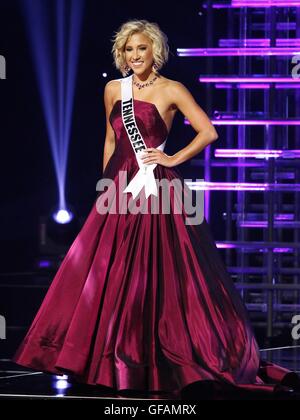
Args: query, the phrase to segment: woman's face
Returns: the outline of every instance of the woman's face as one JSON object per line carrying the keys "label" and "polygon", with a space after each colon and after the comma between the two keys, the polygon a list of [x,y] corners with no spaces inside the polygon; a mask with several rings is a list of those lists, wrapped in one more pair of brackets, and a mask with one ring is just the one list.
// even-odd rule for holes
{"label": "woman's face", "polygon": [[[125,56],[126,64],[132,69],[134,73],[141,74],[147,70],[152,67],[153,62],[152,43],[148,37],[142,33],[134,33],[127,41],[125,47]],[[136,65],[133,63],[137,63]]]}

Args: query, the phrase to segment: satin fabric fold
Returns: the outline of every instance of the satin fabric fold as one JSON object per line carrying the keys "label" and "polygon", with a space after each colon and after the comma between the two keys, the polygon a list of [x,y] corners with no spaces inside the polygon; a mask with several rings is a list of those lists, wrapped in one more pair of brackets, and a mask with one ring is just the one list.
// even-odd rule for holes
{"label": "satin fabric fold", "polygon": [[[201,225],[186,225],[184,214],[175,214],[174,209],[176,194],[175,190],[171,194],[171,214],[98,214],[96,204],[103,194],[99,194],[83,226],[64,259],[28,332],[13,359],[18,364],[38,370],[58,374],[71,374],[83,383],[103,385],[117,389],[125,389],[174,391],[200,380],[213,380],[243,388],[273,391],[278,383],[286,381],[290,372],[278,366],[261,362],[257,344],[244,305],[224,265],[205,219]],[[126,171],[130,182],[140,169],[122,123],[121,101],[117,101],[109,117],[116,136],[116,148],[106,167],[103,177],[114,179],[117,193],[120,188],[120,171]],[[157,147],[167,136],[167,127],[154,105],[143,101],[135,101],[136,121],[149,147]],[[153,172],[157,179],[183,179],[176,169],[157,165]],[[150,206],[143,189],[134,203],[143,206]],[[116,193],[115,201],[131,200],[129,195]]]}

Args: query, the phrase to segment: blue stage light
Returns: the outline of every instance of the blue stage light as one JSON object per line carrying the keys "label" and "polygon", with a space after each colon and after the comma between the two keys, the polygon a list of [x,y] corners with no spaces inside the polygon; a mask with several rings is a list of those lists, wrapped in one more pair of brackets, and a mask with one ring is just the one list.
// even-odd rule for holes
{"label": "blue stage light", "polygon": [[58,192],[58,202],[56,207],[61,210],[57,213],[57,222],[63,224],[68,223],[71,219],[71,213],[67,210],[70,206],[66,204],[65,190],[68,155],[70,138],[77,66],[83,11],[83,0],[75,0],[70,2],[65,0],[50,1],[46,0],[22,0],[22,5],[36,72],[39,90],[53,159]]}
{"label": "blue stage light", "polygon": [[56,222],[60,224],[64,224],[68,223],[73,219],[73,215],[71,211],[61,209],[53,214],[53,217]]}

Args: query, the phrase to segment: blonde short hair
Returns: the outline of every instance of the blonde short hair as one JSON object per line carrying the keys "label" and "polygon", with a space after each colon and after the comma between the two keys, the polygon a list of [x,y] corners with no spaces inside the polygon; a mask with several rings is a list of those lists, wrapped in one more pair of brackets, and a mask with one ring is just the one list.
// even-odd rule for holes
{"label": "blonde short hair", "polygon": [[112,38],[113,46],[111,51],[113,55],[115,67],[121,72],[124,77],[128,74],[125,70],[126,65],[125,56],[125,45],[130,36],[136,33],[144,33],[152,42],[153,56],[156,66],[156,70],[160,70],[168,60],[169,52],[168,39],[165,33],[159,28],[158,24],[144,20],[136,20],[138,19],[128,21],[121,25],[121,26]]}

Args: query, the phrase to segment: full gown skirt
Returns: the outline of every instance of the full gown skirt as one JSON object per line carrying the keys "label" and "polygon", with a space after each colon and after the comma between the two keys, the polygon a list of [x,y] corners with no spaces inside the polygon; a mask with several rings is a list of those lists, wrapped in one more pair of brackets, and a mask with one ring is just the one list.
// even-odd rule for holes
{"label": "full gown skirt", "polygon": [[[200,225],[186,225],[184,212],[177,214],[174,210],[175,192],[171,190],[171,210],[169,214],[113,213],[99,214],[97,205],[104,192],[100,192],[82,228],[66,254],[28,331],[13,358],[15,363],[40,371],[56,374],[71,374],[82,383],[107,386],[119,390],[130,389],[144,391],[177,391],[194,382],[209,380],[240,387],[273,391],[275,385],[285,379],[288,371],[278,366],[261,361],[258,347],[242,300],[222,261],[205,218]],[[109,118],[115,133],[116,146],[102,177],[112,179],[117,189],[112,194],[118,204],[132,198],[130,193],[119,195],[121,184],[120,171],[127,171],[127,183],[131,180],[139,169],[135,155],[122,122],[120,99],[114,105]],[[147,147],[157,147],[168,137],[168,129],[156,106],[149,102],[134,99],[135,118]],[[155,179],[184,180],[176,169],[157,165],[154,170]],[[135,204],[149,205],[143,189],[135,200]]]}

